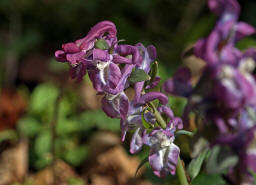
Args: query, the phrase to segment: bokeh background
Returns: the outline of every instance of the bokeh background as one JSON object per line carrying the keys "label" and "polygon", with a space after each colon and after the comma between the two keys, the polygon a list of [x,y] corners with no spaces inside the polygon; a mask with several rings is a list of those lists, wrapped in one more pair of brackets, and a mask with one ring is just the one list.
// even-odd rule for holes
{"label": "bokeh background", "polygon": [[[135,44],[140,42],[145,45],[154,44],[158,50],[159,74],[163,80],[171,76],[177,67],[184,64],[190,66],[193,70],[195,79],[199,74],[202,63],[194,57],[185,57],[184,52],[193,46],[196,40],[207,35],[215,24],[216,18],[208,9],[206,0],[0,0],[0,185],[10,184],[39,185],[55,184],[80,185],[126,185],[177,184],[176,178],[171,176],[164,179],[157,179],[147,165],[141,170],[135,179],[134,175],[137,167],[147,154],[147,147],[138,155],[133,156],[129,155],[129,142],[121,144],[119,136],[119,120],[107,118],[100,109],[100,97],[96,95],[87,77],[80,85],[68,78],[68,66],[55,61],[53,52],[61,48],[61,44],[83,38],[92,26],[101,20],[110,20],[116,24],[119,39],[125,39],[125,44]],[[241,0],[242,13],[240,19],[256,26],[256,0]],[[170,104],[176,114],[181,115],[185,100],[171,97]],[[238,43],[238,47],[242,49],[256,45],[255,37],[249,37]],[[178,141],[183,149],[184,158],[189,158],[189,147],[185,137],[184,140]],[[219,178],[219,184],[224,183],[220,177],[208,176],[201,175],[198,184],[206,178],[209,182],[211,178]]]}

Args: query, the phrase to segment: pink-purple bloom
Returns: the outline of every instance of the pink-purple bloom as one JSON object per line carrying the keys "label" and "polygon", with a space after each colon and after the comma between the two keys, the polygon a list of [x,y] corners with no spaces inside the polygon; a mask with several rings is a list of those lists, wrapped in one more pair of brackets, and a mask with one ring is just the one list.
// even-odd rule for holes
{"label": "pink-purple bloom", "polygon": [[[174,175],[179,154],[179,147],[174,144],[174,130],[183,128],[182,120],[174,115],[172,111],[167,105],[168,101],[168,97],[164,94],[160,92],[146,92],[148,89],[156,87],[160,81],[160,77],[156,77],[149,81],[149,79],[139,80],[134,83],[129,81],[133,71],[140,70],[145,75],[149,75],[152,64],[156,59],[157,55],[156,48],[152,45],[145,47],[140,42],[136,45],[124,45],[118,43],[116,27],[111,21],[102,21],[94,26],[84,38],[73,42],[62,45],[62,49],[55,52],[56,59],[60,62],[67,62],[71,67],[70,73],[71,77],[81,81],[87,72],[95,90],[99,94],[103,95],[102,102],[102,108],[106,115],[112,118],[120,118],[121,136],[124,142],[127,132],[134,131],[130,145],[130,152],[135,153],[141,150],[143,145],[150,146],[149,162],[155,174],[160,177],[163,177],[170,173]],[[168,126],[165,128],[161,128],[154,114],[154,111],[159,111],[159,114],[165,114],[168,118]],[[131,101],[126,94],[127,88],[134,88],[134,97]],[[156,110],[152,110],[148,104],[155,100],[159,100],[159,105]],[[142,121],[143,118],[151,128],[146,128]]]}
{"label": "pink-purple bloom", "polygon": [[[256,57],[256,49],[249,49],[245,51],[241,51],[236,47],[236,43],[244,37],[255,33],[255,28],[247,23],[238,21],[240,10],[240,6],[236,0],[208,0],[209,7],[218,17],[217,23],[208,36],[197,41],[194,47],[194,54],[205,61],[205,65],[201,77],[194,87],[191,84],[191,77],[189,69],[185,67],[180,68],[172,77],[164,83],[163,88],[166,92],[175,95],[182,96],[188,98],[188,103],[184,112],[184,119],[186,124],[189,113],[195,111],[197,118],[202,117],[202,125],[199,126],[199,132],[204,136],[210,127],[214,133],[208,138],[212,144],[218,144],[230,147],[233,151],[240,159],[235,169],[240,171],[242,176],[250,176],[249,170],[253,170],[256,172],[255,165],[256,154],[255,149],[249,149],[250,143],[255,142],[256,124],[256,83],[254,74]],[[231,178],[235,174],[234,169],[230,170]]]}

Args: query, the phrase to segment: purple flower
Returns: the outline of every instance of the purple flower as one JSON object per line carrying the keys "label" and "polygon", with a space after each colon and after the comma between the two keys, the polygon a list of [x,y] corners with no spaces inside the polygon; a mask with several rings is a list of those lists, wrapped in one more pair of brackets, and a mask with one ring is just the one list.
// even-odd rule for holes
{"label": "purple flower", "polygon": [[[179,148],[173,144],[174,138],[174,130],[183,128],[182,120],[174,115],[171,109],[165,105],[168,103],[168,98],[165,94],[158,92],[145,92],[145,89],[153,88],[160,82],[160,76],[151,81],[141,81],[134,84],[130,84],[129,77],[134,69],[147,73],[148,75],[151,69],[151,65],[155,60],[157,56],[156,48],[152,45],[145,47],[140,43],[134,46],[130,45],[118,45],[115,26],[112,22],[106,21],[102,21],[94,26],[84,38],[73,42],[62,45],[62,49],[55,52],[56,59],[61,62],[68,62],[71,68],[70,73],[71,77],[81,81],[87,71],[96,93],[103,95],[102,102],[102,108],[106,115],[112,118],[120,118],[121,136],[124,142],[127,131],[133,131],[133,135],[130,144],[130,152],[135,153],[141,150],[144,145],[150,146],[150,151],[149,160],[155,174],[161,177],[165,177],[168,173],[175,174],[176,165],[179,154]],[[159,111],[160,114],[166,116],[167,128],[159,128],[159,124],[153,111]],[[135,95],[133,99],[129,100],[125,92],[128,87],[133,87],[135,91]],[[155,100],[159,100],[159,105],[157,109],[152,107],[149,103]],[[182,82],[185,80],[183,76],[178,77]]]}
{"label": "purple flower", "polygon": [[[165,115],[170,118],[166,128],[164,129],[157,127],[148,134],[146,130],[143,126],[141,122],[141,114],[134,115],[132,116],[128,116],[128,121],[126,129],[128,130],[128,127],[136,129],[132,137],[130,148],[130,153],[135,153],[141,150],[141,149],[144,144],[150,146],[149,162],[153,170],[154,174],[160,177],[164,177],[170,173],[173,175],[175,174],[178,157],[180,152],[179,147],[173,144],[174,139],[174,134],[176,127],[180,129],[183,127],[182,122],[180,118],[175,117],[172,111],[169,107],[165,106],[159,106],[158,109],[160,113]],[[148,123],[149,121],[153,127],[156,120],[152,113],[148,112],[148,114],[143,116],[147,119]]]}
{"label": "purple flower", "polygon": [[129,102],[128,98],[124,92],[121,93],[116,95],[106,94],[104,98],[102,98],[102,108],[103,110],[109,117],[114,118],[119,118],[126,119],[128,113],[129,107]]}
{"label": "purple flower", "polygon": [[240,51],[234,47],[235,43],[245,37],[255,33],[255,28],[243,22],[237,22],[237,18],[239,14],[240,8],[236,0],[209,0],[209,5],[210,9],[220,17],[215,27],[208,37],[202,39],[197,42],[194,49],[195,55],[203,59],[209,64],[215,64],[219,62],[234,63],[237,58],[240,57]]}
{"label": "purple flower", "polygon": [[220,16],[222,16],[226,14],[229,15],[239,15],[240,11],[240,7],[237,1],[235,0],[209,0],[208,3],[209,8],[217,15]]}
{"label": "purple flower", "polygon": [[174,133],[175,132],[170,129],[166,130],[160,129],[157,130],[153,130],[150,134],[150,142],[151,148],[150,146],[149,161],[151,167],[152,167],[154,174],[161,178],[164,177],[170,173],[170,174],[174,175],[176,170],[176,167],[180,151],[178,146],[177,146],[173,143],[174,139]]}
{"label": "purple flower", "polygon": [[[105,87],[114,88],[119,84],[122,74],[120,70],[119,66],[111,61],[112,56],[106,51],[98,49],[93,49],[93,53],[92,60],[89,67],[89,64],[88,67],[88,73],[91,80],[95,89],[100,93],[104,92]],[[118,92],[122,92],[122,90]]]}
{"label": "purple flower", "polygon": [[[189,113],[194,112],[196,117],[200,121],[198,125],[198,135],[207,138],[212,145],[218,144],[222,146],[230,147],[232,151],[239,159],[239,161],[235,168],[230,169],[230,175],[231,179],[238,174],[241,178],[243,182],[252,183],[252,177],[249,172],[249,169],[256,171],[255,165],[256,161],[255,143],[256,125],[256,83],[254,74],[256,57],[256,49],[249,49],[243,52],[236,48],[235,44],[244,37],[255,33],[255,28],[243,22],[238,22],[238,18],[240,11],[240,7],[236,0],[209,0],[208,4],[210,8],[218,17],[217,23],[209,35],[205,38],[199,40],[194,47],[194,54],[198,57],[204,60],[206,64],[199,80],[193,87],[191,81],[190,71],[186,68],[181,68],[174,74],[173,78],[167,80],[163,86],[164,91],[171,94],[188,98],[188,103],[184,111],[184,120],[187,124]],[[172,117],[172,113],[168,111],[166,113]],[[163,107],[158,110],[164,112]],[[208,133],[211,128],[211,134]]]}
{"label": "purple flower", "polygon": [[[168,97],[165,95],[159,92],[151,92],[143,95],[141,97],[137,103],[135,100],[134,100],[130,102],[129,106],[129,110],[126,118],[123,119],[122,118],[120,123],[122,139],[124,142],[127,131],[131,128],[134,129],[135,129],[139,127],[142,127],[141,118],[143,110],[143,108],[147,103],[157,99],[163,104],[167,104],[168,100]],[[145,118],[149,120],[147,121],[152,123],[156,121],[151,121],[155,119],[152,115],[153,114],[146,114]]]}
{"label": "purple flower", "polygon": [[[136,45],[141,54],[141,58],[142,60],[141,64],[136,68],[143,70],[148,74],[149,73],[152,62],[153,62],[156,60],[157,54],[156,49],[155,47],[151,45],[146,48],[140,43]],[[144,87],[145,83],[144,81],[140,82],[137,82],[135,85],[135,101],[137,101],[140,99],[142,91]],[[153,85],[149,84],[153,87],[158,84],[158,83],[160,80],[160,78],[156,80]],[[150,88],[149,86],[148,88]]]}
{"label": "purple flower", "polygon": [[138,127],[135,131],[132,137],[130,144],[130,153],[132,153],[132,154],[136,153],[141,150],[143,145],[148,142],[148,136],[146,129],[145,129],[142,127]]}
{"label": "purple flower", "polygon": [[[97,39],[101,39],[105,40],[109,47],[113,47],[115,46],[117,42],[116,33],[116,28],[114,24],[112,22],[108,21],[102,21],[97,24],[93,27],[91,29],[87,35],[85,37],[74,42],[67,43],[62,45],[62,50],[59,50],[55,52],[55,56],[57,61],[64,62],[68,62],[70,65],[71,69],[70,73],[72,78],[78,78],[78,80],[81,80],[84,75],[85,75],[87,66],[90,60],[91,60],[92,50],[94,47],[97,40]],[[106,36],[103,34],[108,33]]]}
{"label": "purple flower", "polygon": [[168,93],[171,94],[178,96],[189,97],[192,92],[191,79],[191,74],[190,70],[186,67],[181,67],[183,68],[179,68],[172,78],[168,79],[163,85],[163,90]]}
{"label": "purple flower", "polygon": [[[255,145],[256,139],[255,137],[256,133],[256,125],[246,130],[242,130],[237,132],[232,135],[228,135],[217,137],[219,138],[215,140],[213,144],[219,144],[223,146],[228,146],[232,149],[234,153],[238,155],[240,159],[238,163],[235,168],[230,171],[229,174],[230,178],[237,182],[237,179],[239,179],[241,184],[244,183],[253,183],[253,179],[250,170],[256,172],[256,149]],[[237,178],[237,174],[241,175],[239,176],[241,177]]]}

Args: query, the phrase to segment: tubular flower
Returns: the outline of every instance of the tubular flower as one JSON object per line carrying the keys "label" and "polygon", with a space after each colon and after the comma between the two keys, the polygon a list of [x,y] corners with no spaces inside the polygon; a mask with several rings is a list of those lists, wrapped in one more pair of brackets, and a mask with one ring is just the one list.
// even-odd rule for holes
{"label": "tubular flower", "polygon": [[168,174],[170,173],[174,175],[176,170],[176,167],[180,151],[179,147],[174,144],[173,145],[174,138],[174,134],[172,130],[165,130],[159,129],[161,130],[155,130],[151,132],[150,137],[150,144],[151,146],[149,156],[149,162],[153,170],[154,174],[160,177],[164,177]]}
{"label": "tubular flower", "polygon": [[[184,67],[179,69],[174,75],[174,77],[166,81],[163,86],[164,91],[171,94],[187,98],[188,102],[184,111],[183,117],[186,125],[188,122],[188,116],[190,112],[194,111],[197,118],[202,118],[200,124],[198,124],[198,131],[201,136],[209,140],[212,145],[217,144],[231,148],[233,153],[239,157],[239,161],[235,167],[230,170],[230,177],[233,181],[235,174],[241,174],[241,183],[244,182],[248,183],[251,178],[250,170],[256,172],[255,149],[250,142],[255,144],[256,124],[256,82],[254,73],[256,62],[256,49],[249,49],[242,51],[235,47],[236,42],[248,35],[255,33],[255,28],[244,22],[239,22],[238,19],[240,11],[240,6],[236,0],[208,0],[209,7],[218,17],[217,23],[208,36],[197,41],[194,47],[194,54],[205,61],[205,66],[198,82],[193,87],[191,84],[191,78],[189,69]],[[211,136],[206,134],[209,128],[214,132]]]}
{"label": "tubular flower", "polygon": [[[112,118],[120,118],[121,137],[124,142],[127,132],[134,131],[130,144],[130,152],[135,153],[141,150],[143,145],[150,146],[150,150],[149,161],[155,174],[160,177],[165,177],[168,173],[175,174],[176,165],[179,154],[179,147],[173,144],[174,138],[174,130],[183,128],[182,120],[174,115],[171,109],[167,106],[168,98],[165,94],[158,92],[146,92],[148,89],[156,87],[160,81],[160,77],[152,76],[153,79],[148,78],[152,69],[151,68],[157,57],[156,48],[152,45],[145,47],[140,43],[134,46],[130,45],[119,45],[116,35],[117,33],[115,25],[111,22],[107,21],[102,21],[94,26],[84,38],[73,42],[62,45],[62,49],[55,52],[56,59],[60,62],[68,62],[70,66],[70,73],[71,77],[81,81],[84,76],[87,72],[95,90],[99,94],[103,95],[102,102],[102,108],[106,115]],[[159,114],[166,114],[168,124],[167,128],[161,128],[155,116],[155,111],[159,111]],[[134,88],[134,98],[130,101],[125,93],[127,88]],[[136,71],[143,75],[134,81],[129,80]],[[154,100],[159,100],[159,107],[153,108],[152,105]]]}
{"label": "tubular flower", "polygon": [[[93,52],[92,53],[93,48],[97,47],[97,43],[101,42],[105,43],[105,48],[104,49],[114,48],[117,42],[116,33],[117,33],[115,25],[112,22],[108,21],[102,21],[95,25],[84,38],[78,40],[74,42],[67,43],[62,45],[62,50],[59,50],[55,52],[55,56],[57,61],[63,62],[67,62],[70,64],[71,68],[71,77],[73,78],[77,78],[79,82],[80,81],[81,81],[83,76],[85,75],[87,66],[87,63],[91,60]],[[103,34],[107,33],[107,35],[106,36]]]}
{"label": "tubular flower", "polygon": [[245,37],[255,33],[255,28],[248,24],[244,22],[238,22],[237,19],[239,15],[240,9],[239,5],[236,0],[209,0],[208,4],[210,8],[219,18],[217,23],[213,30],[207,38],[202,39],[197,42],[194,49],[195,55],[201,58],[207,62],[205,63],[212,64],[216,64],[220,62],[227,63],[234,63],[241,54],[239,50],[234,47],[235,43]]}

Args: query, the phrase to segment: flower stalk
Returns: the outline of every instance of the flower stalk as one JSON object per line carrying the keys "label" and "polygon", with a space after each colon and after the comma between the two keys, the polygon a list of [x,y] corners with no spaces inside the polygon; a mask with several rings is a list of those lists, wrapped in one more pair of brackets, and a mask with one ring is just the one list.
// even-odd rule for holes
{"label": "flower stalk", "polygon": [[[55,52],[56,59],[60,62],[68,62],[71,68],[70,73],[72,78],[76,78],[80,82],[87,73],[97,93],[103,95],[102,102],[102,108],[106,115],[112,118],[120,118],[120,124],[122,141],[126,140],[126,132],[133,131],[133,135],[130,144],[130,153],[134,154],[140,151],[144,145],[150,147],[148,159],[150,165],[155,175],[161,178],[165,177],[170,174],[175,176],[180,151],[179,147],[174,144],[175,136],[175,130],[183,128],[183,123],[181,118],[175,116],[168,104],[168,96],[160,92],[156,92],[150,91],[145,94],[145,90],[152,89],[158,85],[160,81],[160,77],[156,76],[157,68],[156,63],[157,53],[156,49],[152,44],[146,47],[140,43],[133,45],[120,45],[116,36],[117,32],[115,25],[109,21],[102,21],[94,26],[85,37],[74,42],[67,43],[62,45],[62,49]],[[125,91],[128,87],[133,87],[135,96],[132,100],[128,98]],[[160,102],[156,107],[152,102],[156,100]],[[152,107],[148,112],[144,111],[147,106]],[[162,115],[166,116],[167,120],[163,119]]]}
{"label": "flower stalk", "polygon": [[181,185],[189,185],[188,181],[187,180],[185,171],[183,167],[182,162],[179,156],[178,161],[178,162],[176,170],[177,176]]}
{"label": "flower stalk", "polygon": [[[189,184],[186,177],[186,173],[182,164],[182,162],[180,158],[181,157],[178,157],[178,161],[176,169],[176,173],[178,178],[181,185],[189,185]],[[155,106],[152,102],[150,102],[150,106],[153,108],[154,112],[154,114],[158,123],[159,123],[161,127],[165,128],[166,127],[166,123],[161,115],[158,111]]]}
{"label": "flower stalk", "polygon": [[155,117],[158,123],[162,128],[166,128],[166,123],[159,112],[158,111],[153,102],[150,102],[149,104],[152,108],[154,112]]}

